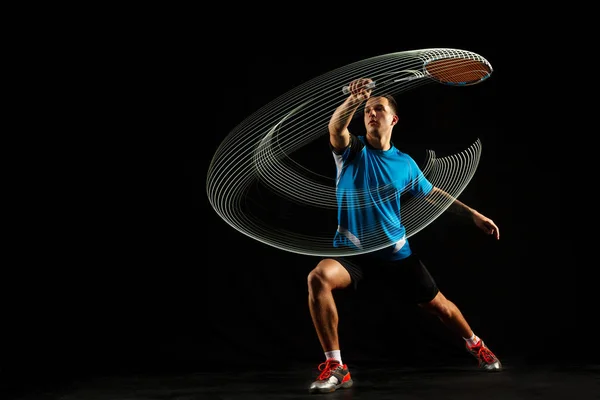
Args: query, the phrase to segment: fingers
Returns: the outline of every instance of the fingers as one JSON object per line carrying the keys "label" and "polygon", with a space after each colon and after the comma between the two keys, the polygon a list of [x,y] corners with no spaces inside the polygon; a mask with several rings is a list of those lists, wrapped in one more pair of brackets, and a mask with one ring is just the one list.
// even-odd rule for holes
{"label": "fingers", "polygon": [[486,233],[495,237],[496,240],[499,240],[500,236],[498,227],[496,225],[491,219],[485,217],[479,221],[481,222],[476,224]]}
{"label": "fingers", "polygon": [[489,234],[494,236],[496,240],[499,240],[500,237],[498,229],[496,229],[492,228],[489,233]]}
{"label": "fingers", "polygon": [[488,220],[488,232],[489,234],[494,236],[496,240],[499,240],[500,236],[498,227],[490,220],[489,222]]}
{"label": "fingers", "polygon": [[360,95],[368,97],[373,89],[367,87],[367,85],[373,82],[372,79],[366,78],[361,78],[352,81],[349,86],[349,90],[351,94],[356,96]]}

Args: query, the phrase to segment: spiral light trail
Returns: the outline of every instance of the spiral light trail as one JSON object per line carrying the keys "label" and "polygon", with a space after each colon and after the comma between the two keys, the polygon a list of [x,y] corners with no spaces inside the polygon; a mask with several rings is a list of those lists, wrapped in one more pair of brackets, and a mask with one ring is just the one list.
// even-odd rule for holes
{"label": "spiral light trail", "polygon": [[[370,252],[390,245],[379,227],[366,227],[361,250],[338,249],[332,246],[337,220],[337,205],[334,171],[329,174],[316,173],[295,159],[294,155],[305,150],[309,144],[328,135],[327,126],[332,113],[347,96],[341,89],[356,77],[369,77],[378,83],[371,94],[390,93],[396,96],[404,92],[436,81],[428,78],[423,66],[441,56],[453,58],[452,68],[460,67],[460,63],[478,62],[488,66],[487,70],[473,72],[482,80],[488,77],[492,67],[479,55],[464,50],[448,49],[426,49],[381,55],[345,66],[308,81],[267,104],[234,128],[217,149],[210,164],[206,182],[207,195],[213,208],[224,221],[241,233],[268,245],[293,253],[322,256],[348,255]],[[425,164],[422,169],[425,176],[432,184],[456,198],[468,184],[476,171],[481,154],[481,143],[478,138],[470,147],[459,153],[439,158],[430,150]],[[431,195],[426,198],[409,198],[402,204],[401,219],[406,228],[406,237],[414,235],[436,219],[452,203],[452,198],[435,198]],[[373,207],[372,192],[395,194],[386,187],[373,187],[355,192],[355,207]],[[435,66],[441,76],[440,66],[438,62]]]}

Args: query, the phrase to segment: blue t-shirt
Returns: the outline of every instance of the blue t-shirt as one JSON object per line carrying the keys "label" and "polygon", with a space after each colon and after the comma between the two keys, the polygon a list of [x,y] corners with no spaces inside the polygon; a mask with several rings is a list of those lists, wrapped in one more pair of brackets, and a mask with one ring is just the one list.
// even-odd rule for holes
{"label": "blue t-shirt", "polygon": [[336,191],[338,211],[338,228],[334,237],[334,247],[339,248],[345,247],[362,252],[371,252],[375,255],[390,260],[396,260],[408,257],[411,251],[406,235],[406,230],[401,220],[401,196],[408,194],[415,196],[426,196],[434,187],[426,178],[412,157],[402,152],[393,146],[386,151],[374,149],[366,141],[364,136],[351,135],[350,145],[341,154],[333,153],[336,164]]}

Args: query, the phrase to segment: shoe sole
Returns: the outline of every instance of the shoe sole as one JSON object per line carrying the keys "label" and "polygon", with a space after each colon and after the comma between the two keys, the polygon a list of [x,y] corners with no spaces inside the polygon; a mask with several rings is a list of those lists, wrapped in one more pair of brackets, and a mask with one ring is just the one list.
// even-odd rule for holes
{"label": "shoe sole", "polygon": [[502,365],[498,365],[497,367],[489,368],[480,368],[482,371],[487,372],[499,372],[503,370],[503,369]]}
{"label": "shoe sole", "polygon": [[346,382],[345,382],[340,385],[336,385],[336,386],[330,389],[318,388],[313,389],[309,389],[309,393],[314,394],[332,393],[338,389],[345,389],[349,388],[353,386],[353,381],[351,380]]}

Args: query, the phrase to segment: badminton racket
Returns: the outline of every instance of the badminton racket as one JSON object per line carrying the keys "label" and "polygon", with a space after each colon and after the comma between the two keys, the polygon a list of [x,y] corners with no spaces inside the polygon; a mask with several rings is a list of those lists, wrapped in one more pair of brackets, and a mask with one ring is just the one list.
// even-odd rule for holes
{"label": "badminton racket", "polygon": [[[407,82],[419,79],[430,79],[442,84],[454,86],[465,86],[477,84],[489,78],[493,70],[492,66],[486,59],[475,53],[462,50],[448,49],[434,50],[425,51],[421,57],[423,62],[422,69],[406,69],[398,71],[392,75],[398,76],[398,74],[407,74],[409,75],[401,78],[389,78],[382,81],[374,81],[366,85],[366,88],[371,89],[384,86],[389,84],[401,82]],[[349,94],[349,86],[344,86],[342,90],[344,94]]]}

